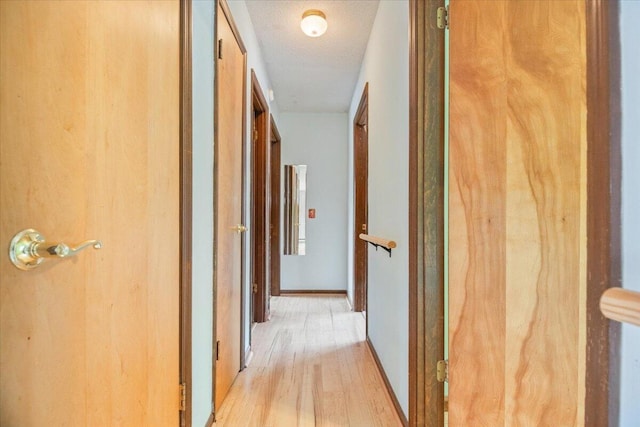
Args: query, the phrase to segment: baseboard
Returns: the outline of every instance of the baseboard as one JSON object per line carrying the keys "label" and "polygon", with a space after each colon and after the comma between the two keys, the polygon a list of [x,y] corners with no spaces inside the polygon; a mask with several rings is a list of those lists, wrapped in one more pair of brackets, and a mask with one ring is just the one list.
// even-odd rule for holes
{"label": "baseboard", "polygon": [[246,355],[244,363],[244,368],[247,368],[250,364],[253,358],[254,354],[252,351],[250,346],[248,346],[246,351],[245,354]]}
{"label": "baseboard", "polygon": [[326,295],[331,294],[336,295],[347,295],[347,290],[282,290],[279,292],[283,295],[303,294],[308,295],[319,294]]}
{"label": "baseboard", "polygon": [[388,378],[375,349],[368,336],[367,337],[366,342],[369,349],[370,350],[376,365],[385,385],[393,403],[394,407],[402,422],[404,427],[408,427],[408,422],[407,418],[402,409],[395,393],[392,388]]}
{"label": "baseboard", "polygon": [[212,427],[214,424],[215,420],[215,416],[213,412],[212,412],[207,420],[205,424],[205,427]]}
{"label": "baseboard", "polygon": [[349,309],[350,311],[354,311],[353,305],[349,297],[347,295],[347,303],[349,307]]}

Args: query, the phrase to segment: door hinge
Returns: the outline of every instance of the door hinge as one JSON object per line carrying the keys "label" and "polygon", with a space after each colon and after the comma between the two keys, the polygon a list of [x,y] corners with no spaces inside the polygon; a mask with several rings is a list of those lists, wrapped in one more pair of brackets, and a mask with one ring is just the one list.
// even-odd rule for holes
{"label": "door hinge", "polygon": [[442,29],[449,29],[450,20],[449,13],[449,6],[445,6],[447,7],[438,7],[437,12],[437,28]]}
{"label": "door hinge", "polygon": [[218,59],[222,59],[223,57],[222,53],[222,49],[223,39],[219,39],[218,42]]}
{"label": "door hinge", "polygon": [[253,141],[256,142],[258,141],[259,135],[258,130],[256,129],[254,129],[253,134]]}
{"label": "door hinge", "polygon": [[448,364],[448,360],[439,360],[437,363],[437,381],[440,382],[448,382],[448,373],[449,369]]}
{"label": "door hinge", "polygon": [[179,410],[181,411],[185,411],[186,409],[186,383],[180,383],[179,386]]}
{"label": "door hinge", "polygon": [[257,293],[258,291],[258,287],[257,283],[254,283],[252,287],[253,291],[253,293]]}
{"label": "door hinge", "polygon": [[219,359],[220,345],[220,341],[218,341],[220,340],[216,341],[216,361],[220,360]]}

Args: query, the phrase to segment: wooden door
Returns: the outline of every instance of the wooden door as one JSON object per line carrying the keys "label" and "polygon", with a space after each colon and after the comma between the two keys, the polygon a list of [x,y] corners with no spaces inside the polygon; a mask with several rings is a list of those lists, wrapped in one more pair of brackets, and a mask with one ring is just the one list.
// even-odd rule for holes
{"label": "wooden door", "polygon": [[572,426],[584,423],[585,292],[586,116],[585,2],[581,0],[551,1],[451,1],[450,45],[450,201],[449,267],[450,311],[449,426]]}
{"label": "wooden door", "polygon": [[368,243],[358,237],[361,233],[367,234],[368,224],[368,83],[366,83],[358,108],[355,115],[353,124],[354,142],[354,262],[354,311],[367,311],[367,299]]}
{"label": "wooden door", "polygon": [[271,295],[276,296],[280,296],[280,276],[281,254],[280,244],[281,228],[281,138],[274,119],[272,115],[270,117],[270,139],[271,143],[270,168],[270,235],[270,248],[269,252],[270,262],[270,283]]}
{"label": "wooden door", "polygon": [[215,275],[216,315],[215,326],[217,345],[215,368],[215,410],[219,408],[241,367],[241,320],[242,234],[244,230],[242,222],[243,188],[243,140],[245,55],[243,46],[232,30],[230,14],[226,4],[219,3],[217,9],[217,38],[219,47],[216,64],[217,89],[215,151],[215,207]]}
{"label": "wooden door", "polygon": [[[0,5],[0,210],[1,214],[0,239],[3,250],[0,259],[0,425],[7,426],[175,425],[178,421],[179,345],[179,1],[44,2],[2,1]],[[26,228],[36,228],[48,241],[65,242],[71,246],[88,239],[101,239],[102,249],[89,248],[68,259],[50,259],[34,269],[23,272],[12,265],[6,253],[13,235]]]}
{"label": "wooden door", "polygon": [[270,278],[270,177],[270,164],[269,115],[267,102],[254,70],[251,71],[253,116],[252,123],[252,169],[251,182],[252,194],[251,198],[252,212],[252,229],[251,234],[252,250],[253,322],[264,322],[269,320]]}

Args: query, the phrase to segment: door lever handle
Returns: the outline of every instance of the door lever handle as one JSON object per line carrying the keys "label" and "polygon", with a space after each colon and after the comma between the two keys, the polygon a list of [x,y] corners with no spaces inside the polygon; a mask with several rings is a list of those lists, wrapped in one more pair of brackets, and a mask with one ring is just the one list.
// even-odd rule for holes
{"label": "door lever handle", "polygon": [[41,264],[47,258],[66,258],[71,257],[92,245],[95,249],[99,249],[103,246],[100,240],[88,240],[71,247],[62,242],[57,243],[47,242],[43,236],[37,231],[33,229],[28,229],[20,232],[15,235],[10,244],[9,255],[12,263],[18,268],[22,270],[29,270],[34,268]]}

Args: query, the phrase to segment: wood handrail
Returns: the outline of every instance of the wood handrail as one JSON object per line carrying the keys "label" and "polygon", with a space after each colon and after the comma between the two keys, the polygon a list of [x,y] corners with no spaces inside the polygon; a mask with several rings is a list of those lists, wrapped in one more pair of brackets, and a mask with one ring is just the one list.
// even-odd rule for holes
{"label": "wood handrail", "polygon": [[373,236],[366,234],[359,234],[359,238],[363,240],[390,250],[397,247],[396,242],[392,240],[386,239],[379,237]]}
{"label": "wood handrail", "polygon": [[600,309],[603,315],[607,318],[621,322],[629,323],[640,326],[640,292],[633,291],[621,288],[610,288],[605,291],[601,297],[600,302]]}

